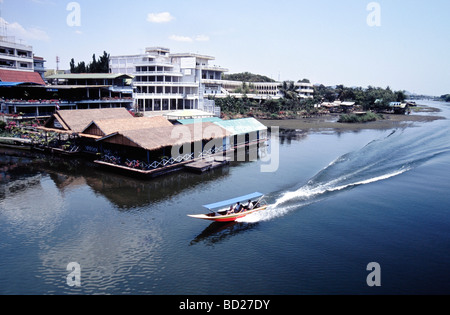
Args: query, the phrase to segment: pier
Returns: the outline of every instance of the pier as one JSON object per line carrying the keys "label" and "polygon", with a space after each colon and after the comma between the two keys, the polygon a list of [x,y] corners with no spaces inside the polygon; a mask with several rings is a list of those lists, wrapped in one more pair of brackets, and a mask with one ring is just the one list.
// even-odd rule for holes
{"label": "pier", "polygon": [[202,159],[185,165],[185,169],[192,172],[198,173],[202,173],[227,165],[229,165],[231,159],[226,157],[220,156],[210,158],[206,159]]}

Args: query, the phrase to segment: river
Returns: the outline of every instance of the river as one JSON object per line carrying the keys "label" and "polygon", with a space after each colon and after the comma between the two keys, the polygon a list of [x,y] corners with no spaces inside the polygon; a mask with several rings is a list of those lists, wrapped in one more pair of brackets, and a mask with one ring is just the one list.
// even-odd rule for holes
{"label": "river", "polygon": [[[326,131],[271,139],[279,145],[279,166],[272,172],[261,172],[267,161],[233,162],[230,166],[200,175],[182,172],[151,180],[140,180],[113,174],[97,168],[82,160],[64,160],[13,155],[3,149],[0,158],[0,294],[85,294],[226,295],[371,294],[446,294],[450,293],[450,167],[450,106],[444,103],[420,102],[441,109],[437,115],[448,118],[406,128],[339,133]],[[215,225],[186,216],[204,212],[202,205],[256,191],[266,194],[269,210],[230,225]],[[376,276],[379,286],[370,286],[371,270],[366,267],[373,262],[378,264]],[[271,143],[270,147],[275,155],[277,146]]]}

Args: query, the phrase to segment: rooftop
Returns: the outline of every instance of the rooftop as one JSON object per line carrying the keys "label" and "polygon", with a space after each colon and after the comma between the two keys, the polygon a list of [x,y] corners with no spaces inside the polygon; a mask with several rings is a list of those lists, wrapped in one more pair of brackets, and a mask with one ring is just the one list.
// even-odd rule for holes
{"label": "rooftop", "polygon": [[143,129],[156,128],[169,127],[174,126],[168,120],[161,116],[149,117],[143,117],[135,118],[131,116],[127,118],[117,119],[97,120],[93,121],[83,130],[82,134],[91,134],[91,135],[95,133],[94,129],[96,129],[102,133],[97,135],[105,136],[117,132],[122,131]]}
{"label": "rooftop", "polygon": [[27,71],[5,70],[0,70],[0,81],[5,82],[28,83],[32,83],[41,85],[45,85],[45,83],[39,73]]}
{"label": "rooftop", "polygon": [[55,120],[60,123],[61,128],[56,128],[77,133],[82,132],[91,122],[96,120],[117,119],[122,119],[133,118],[131,114],[124,108],[110,108],[106,109],[98,109],[76,110],[59,110],[46,122],[45,127],[48,128],[55,128]]}
{"label": "rooftop", "polygon": [[116,79],[124,77],[122,78],[132,79],[133,77],[129,75],[125,74],[102,73],[82,73],[80,74],[58,74],[52,75],[47,77],[47,79],[69,79],[67,80],[74,79]]}
{"label": "rooftop", "polygon": [[188,143],[198,142],[203,140],[220,139],[230,134],[226,130],[212,123],[203,123],[200,125],[184,125],[170,126],[158,128],[141,129],[135,130],[120,131],[102,138],[96,141],[102,141],[116,143],[126,143],[130,146],[141,148],[146,150],[153,151],[168,147],[172,147]]}

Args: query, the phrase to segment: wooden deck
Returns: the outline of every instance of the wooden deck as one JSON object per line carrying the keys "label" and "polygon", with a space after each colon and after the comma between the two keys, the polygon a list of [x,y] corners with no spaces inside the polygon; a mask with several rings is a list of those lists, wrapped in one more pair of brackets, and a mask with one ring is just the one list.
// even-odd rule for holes
{"label": "wooden deck", "polygon": [[193,172],[200,173],[206,172],[211,170],[214,169],[221,167],[230,163],[230,159],[225,157],[217,156],[218,157],[208,159],[204,159],[196,161],[193,162],[185,165],[185,169],[186,169]]}
{"label": "wooden deck", "polygon": [[172,165],[151,170],[142,170],[121,165],[114,164],[98,160],[97,159],[94,163],[101,166],[114,170],[127,175],[131,175],[139,177],[149,178],[153,178],[183,169],[184,165],[189,162],[179,163]]}
{"label": "wooden deck", "polygon": [[32,141],[29,139],[25,139],[9,137],[0,137],[0,147],[10,148],[24,150],[31,150],[32,146]]}
{"label": "wooden deck", "polygon": [[114,164],[98,160],[94,161],[95,164],[127,174],[136,176],[141,177],[148,177],[152,178],[167,174],[176,171],[185,170],[197,173],[202,173],[214,169],[221,167],[230,163],[230,159],[225,157],[218,156],[208,159],[204,159],[193,161],[189,161],[178,163],[171,165],[151,170],[142,170],[121,165]]}

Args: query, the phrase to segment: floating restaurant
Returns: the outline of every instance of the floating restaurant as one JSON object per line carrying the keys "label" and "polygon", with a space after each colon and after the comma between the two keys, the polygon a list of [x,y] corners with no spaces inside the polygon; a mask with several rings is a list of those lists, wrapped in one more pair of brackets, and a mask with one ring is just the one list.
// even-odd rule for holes
{"label": "floating restaurant", "polygon": [[255,119],[251,118],[232,120],[226,121],[216,117],[169,120],[164,116],[142,117],[135,117],[124,108],[110,108],[106,109],[74,110],[59,110],[39,129],[47,137],[49,133],[58,135],[57,146],[69,148],[71,152],[90,157],[98,165],[130,174],[153,177],[185,168],[194,169],[201,171],[227,164],[229,160],[226,155],[240,147],[245,147],[252,144],[258,144],[267,140],[267,128]]}

